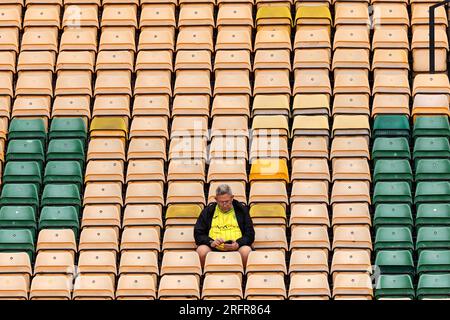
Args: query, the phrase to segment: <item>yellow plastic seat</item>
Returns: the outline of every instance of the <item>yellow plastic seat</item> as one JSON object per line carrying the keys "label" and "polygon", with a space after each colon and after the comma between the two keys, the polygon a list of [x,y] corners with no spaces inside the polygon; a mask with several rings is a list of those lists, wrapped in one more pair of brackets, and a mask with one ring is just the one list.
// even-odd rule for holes
{"label": "yellow plastic seat", "polygon": [[120,117],[94,117],[91,122],[89,131],[91,136],[96,137],[122,137],[126,138],[128,133],[128,122],[126,118]]}
{"label": "yellow plastic seat", "polygon": [[294,117],[291,136],[324,136],[329,137],[329,127],[328,116],[320,115],[298,115]]}
{"label": "yellow plastic seat", "polygon": [[253,222],[256,225],[286,225],[286,208],[280,204],[260,203],[259,204],[255,204],[251,206],[249,211]]}
{"label": "yellow plastic seat", "polygon": [[203,206],[196,204],[173,204],[168,206],[166,212],[165,217],[167,226],[180,225],[194,225],[203,208]]}
{"label": "yellow plastic seat", "polygon": [[250,171],[250,175],[249,177],[250,181],[265,180],[282,180],[289,184],[289,176],[287,167],[287,163],[286,159],[271,159],[267,158],[265,159],[257,159],[253,161]]}
{"label": "yellow plastic seat", "polygon": [[332,136],[345,135],[359,135],[370,136],[370,132],[369,117],[365,115],[335,115],[333,123]]}
{"label": "yellow plastic seat", "polygon": [[290,96],[286,94],[258,94],[254,96],[252,108],[252,116],[258,115],[262,115],[281,114],[288,116],[290,115]]}
{"label": "yellow plastic seat", "polygon": [[296,94],[292,106],[294,116],[299,115],[309,115],[307,114],[316,115],[323,114],[328,115],[330,111],[330,96],[326,94]]}
{"label": "yellow plastic seat", "polygon": [[329,7],[318,3],[318,5],[305,6],[301,6],[297,9],[295,19],[295,24],[298,25],[331,25],[332,19]]}
{"label": "yellow plastic seat", "polygon": [[257,9],[256,20],[256,26],[267,25],[292,25],[293,22],[289,8],[282,6],[264,6]]}
{"label": "yellow plastic seat", "polygon": [[252,125],[253,135],[256,136],[260,135],[265,136],[269,136],[273,135],[278,136],[284,136],[289,137],[288,124],[288,120],[286,116],[278,115],[255,115],[253,119]]}

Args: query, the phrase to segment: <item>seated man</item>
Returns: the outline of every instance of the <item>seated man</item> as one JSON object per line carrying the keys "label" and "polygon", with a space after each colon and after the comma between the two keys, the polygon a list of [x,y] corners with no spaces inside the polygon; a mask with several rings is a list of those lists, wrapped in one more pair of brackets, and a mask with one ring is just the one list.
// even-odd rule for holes
{"label": "seated man", "polygon": [[218,185],[215,198],[216,202],[210,204],[203,209],[196,223],[194,230],[194,235],[195,241],[198,247],[197,251],[199,255],[202,266],[204,266],[206,255],[211,251],[239,251],[242,258],[243,266],[246,267],[247,258],[252,249],[251,246],[254,241],[255,234],[252,221],[247,208],[238,201],[233,199],[231,188],[227,184]]}

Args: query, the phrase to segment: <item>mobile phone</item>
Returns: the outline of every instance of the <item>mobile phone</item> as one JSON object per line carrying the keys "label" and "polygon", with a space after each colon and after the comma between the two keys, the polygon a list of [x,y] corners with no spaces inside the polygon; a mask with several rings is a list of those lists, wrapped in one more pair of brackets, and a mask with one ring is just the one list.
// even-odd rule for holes
{"label": "mobile phone", "polygon": [[223,243],[227,244],[231,244],[234,242],[232,240],[228,240]]}

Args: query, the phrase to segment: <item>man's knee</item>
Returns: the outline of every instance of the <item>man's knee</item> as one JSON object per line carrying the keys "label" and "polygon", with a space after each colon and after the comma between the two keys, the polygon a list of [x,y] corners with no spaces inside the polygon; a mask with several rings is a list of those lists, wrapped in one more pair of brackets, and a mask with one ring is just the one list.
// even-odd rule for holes
{"label": "man's knee", "polygon": [[247,245],[243,246],[239,248],[239,253],[240,251],[241,255],[243,255],[247,256],[252,250],[253,249],[249,246],[245,246]]}
{"label": "man's knee", "polygon": [[201,256],[205,256],[212,250],[206,245],[200,245],[196,250],[200,257]]}

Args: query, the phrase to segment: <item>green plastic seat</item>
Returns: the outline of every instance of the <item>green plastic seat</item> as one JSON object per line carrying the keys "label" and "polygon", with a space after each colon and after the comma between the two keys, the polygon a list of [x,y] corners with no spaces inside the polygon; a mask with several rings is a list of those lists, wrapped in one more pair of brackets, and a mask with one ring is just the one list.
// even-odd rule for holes
{"label": "green plastic seat", "polygon": [[384,136],[385,137],[404,137],[408,138],[410,135],[410,129],[409,120],[406,115],[379,115],[375,117],[373,125],[373,138]]}
{"label": "green plastic seat", "polygon": [[413,224],[413,220],[411,208],[408,204],[383,203],[376,206],[374,215],[373,224],[375,229],[381,226],[405,226],[412,229]]}
{"label": "green plastic seat", "polygon": [[45,160],[45,156],[43,144],[40,140],[31,140],[13,139],[8,142],[8,145],[5,159],[8,163],[8,161],[35,161],[39,162],[41,167]]}
{"label": "green plastic seat", "polygon": [[411,277],[407,274],[389,275],[382,274],[378,277],[375,290],[375,299],[386,298],[407,298],[414,299],[415,293]]}
{"label": "green plastic seat", "polygon": [[47,157],[47,161],[56,160],[72,160],[77,161],[84,164],[85,155],[84,144],[82,140],[78,139],[54,139],[49,142],[48,146]]}
{"label": "green plastic seat", "polygon": [[441,298],[450,297],[450,273],[437,274],[421,274],[419,278],[416,295],[417,294],[418,299],[429,298]]}
{"label": "green plastic seat", "polygon": [[414,250],[412,234],[410,229],[406,227],[379,227],[376,232],[374,248],[376,252],[377,251],[386,249],[399,250]]}
{"label": "green plastic seat", "polygon": [[373,203],[376,205],[383,203],[401,203],[412,204],[412,197],[410,185],[409,186],[408,182],[402,181],[397,182],[391,181],[382,181],[376,183],[374,188],[373,195]]}
{"label": "green plastic seat", "polygon": [[415,181],[424,181],[445,180],[450,181],[450,159],[420,159],[416,161],[415,172]]}
{"label": "green plastic seat", "polygon": [[408,250],[381,250],[376,253],[375,264],[379,269],[382,274],[407,274],[414,275],[415,270],[414,265],[413,259],[412,252]]}
{"label": "green plastic seat", "polygon": [[415,140],[413,152],[413,156],[414,160],[425,158],[450,158],[450,145],[448,139],[445,137],[420,137]]}
{"label": "green plastic seat", "polygon": [[78,211],[76,207],[72,206],[56,206],[52,207],[50,206],[46,206],[42,208],[41,213],[39,220],[39,230],[49,228],[55,228],[60,229],[69,228],[73,230],[76,236],[78,234],[79,228]]}
{"label": "green plastic seat", "polygon": [[413,179],[412,170],[408,160],[404,159],[381,159],[376,161],[374,169],[373,178],[375,183],[379,181],[406,181],[410,183]]}
{"label": "green plastic seat", "polygon": [[420,116],[415,119],[413,129],[413,138],[419,137],[430,136],[439,136],[450,137],[450,124],[447,116]]}
{"label": "green plastic seat", "polygon": [[418,228],[417,235],[416,244],[416,248],[419,252],[426,249],[434,250],[447,249],[450,247],[450,227],[431,227],[425,226],[427,227],[422,227]]}
{"label": "green plastic seat", "polygon": [[414,202],[416,204],[435,202],[442,203],[446,202],[450,202],[450,182],[444,181],[435,181],[431,182],[427,181],[425,182],[423,181],[416,184],[416,189],[415,193]]}
{"label": "green plastic seat", "polygon": [[26,205],[32,206],[35,208],[39,208],[39,195],[37,186],[35,184],[25,183],[20,184],[14,183],[8,183],[3,186],[0,198],[0,205],[9,205],[28,206]]}
{"label": "green plastic seat", "polygon": [[46,131],[46,126],[44,120],[41,118],[26,119],[22,118],[13,118],[10,123],[9,127],[8,138],[9,140],[14,139],[37,139],[45,142],[47,134]]}
{"label": "green plastic seat", "polygon": [[0,229],[0,252],[26,252],[29,256],[31,261],[33,261],[34,253],[35,251],[33,235],[29,229]]}
{"label": "green plastic seat", "polygon": [[416,219],[415,223],[416,227],[427,226],[450,225],[450,204],[446,203],[424,203],[417,206],[416,215]]}
{"label": "green plastic seat", "polygon": [[407,139],[403,137],[379,137],[374,140],[372,148],[372,158],[376,161],[382,158],[394,158],[398,159],[401,158],[410,159],[411,157],[410,151],[409,144]]}
{"label": "green plastic seat", "polygon": [[33,235],[37,234],[36,233],[36,213],[35,209],[31,206],[4,206],[0,208],[0,228],[11,228],[30,229]]}
{"label": "green plastic seat", "polygon": [[11,161],[6,163],[3,174],[3,183],[33,183],[41,186],[42,180],[42,170],[40,166],[39,162],[33,161]]}
{"label": "green plastic seat", "polygon": [[83,118],[77,117],[62,117],[60,118],[53,118],[51,122],[49,134],[49,139],[69,139],[71,138],[76,139],[80,139],[85,141],[87,137],[87,130],[85,122]]}
{"label": "green plastic seat", "polygon": [[47,184],[44,188],[42,196],[41,206],[75,206],[79,210],[81,203],[81,197],[79,187],[75,184]]}
{"label": "green plastic seat", "polygon": [[44,184],[53,183],[73,183],[77,184],[80,188],[83,183],[83,174],[81,166],[79,162],[75,161],[48,161],[45,168],[44,180]]}
{"label": "green plastic seat", "polygon": [[450,272],[450,250],[424,250],[420,252],[418,260],[417,271],[419,274],[427,272]]}

